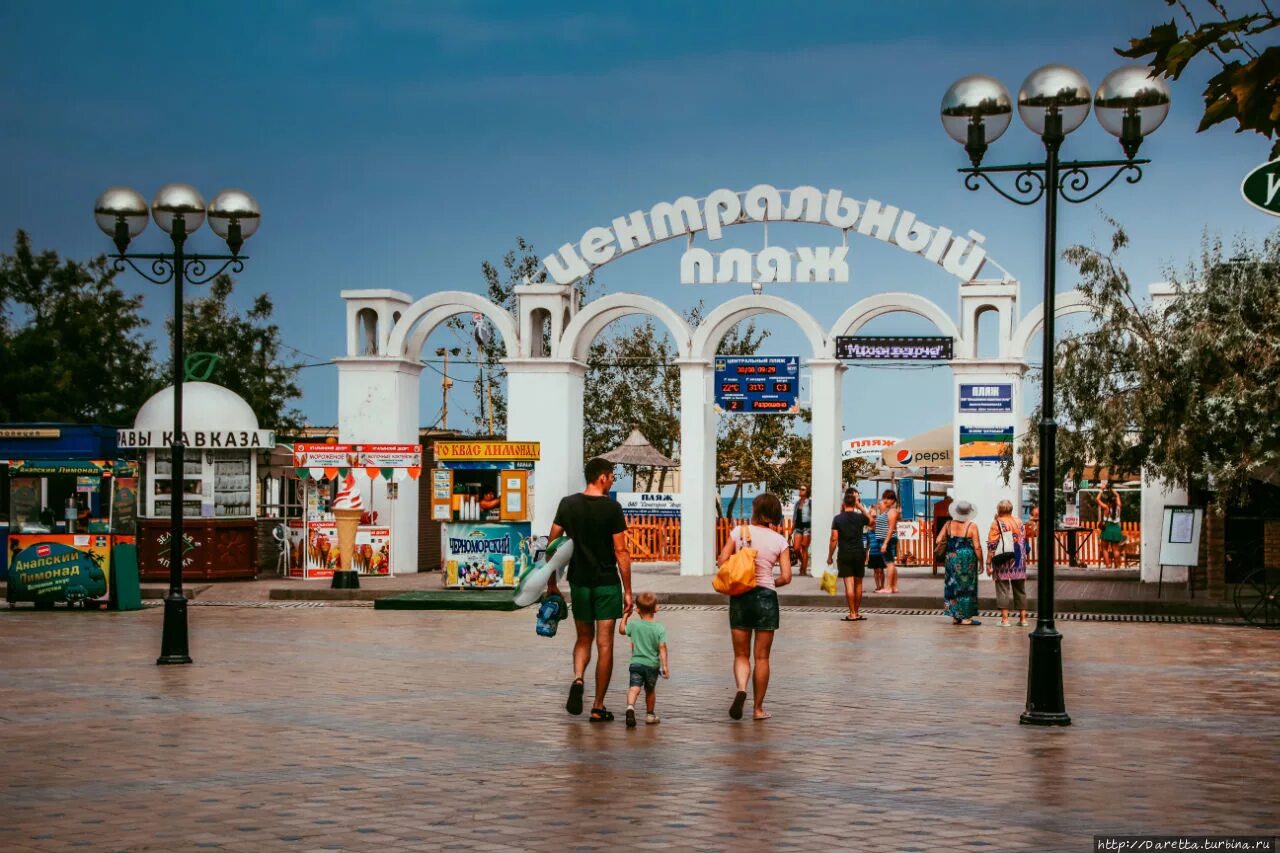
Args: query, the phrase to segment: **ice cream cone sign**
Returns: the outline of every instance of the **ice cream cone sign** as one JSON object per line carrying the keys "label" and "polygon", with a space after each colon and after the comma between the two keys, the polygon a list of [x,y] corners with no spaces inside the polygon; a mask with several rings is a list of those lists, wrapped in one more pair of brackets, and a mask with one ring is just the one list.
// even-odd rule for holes
{"label": "ice cream cone sign", "polygon": [[339,553],[340,571],[352,571],[356,531],[363,513],[363,500],[353,472],[349,472],[344,479],[330,508],[335,518]]}

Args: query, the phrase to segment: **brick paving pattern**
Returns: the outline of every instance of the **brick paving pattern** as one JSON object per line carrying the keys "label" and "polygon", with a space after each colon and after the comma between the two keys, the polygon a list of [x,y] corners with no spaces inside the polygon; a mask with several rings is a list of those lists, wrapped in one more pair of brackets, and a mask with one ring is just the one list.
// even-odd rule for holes
{"label": "brick paving pattern", "polygon": [[572,628],[549,640],[535,636],[533,613],[384,612],[355,607],[281,608],[200,607],[191,612],[193,667],[156,668],[162,613],[0,612],[0,723],[0,851],[23,851],[610,850],[1088,850],[1093,833],[1280,833],[1275,769],[1280,761],[1280,633],[1230,627],[1084,623],[1065,625],[1066,686],[1074,727],[1054,731],[1020,727],[1028,640],[1019,629],[952,627],[947,619],[879,614],[862,623],[840,623],[837,612],[785,612],[775,651],[768,723],[726,719],[732,689],[725,610],[686,608],[659,614],[670,635],[673,678],[658,683],[661,725],[624,729],[626,653],[621,647],[609,701],[619,720],[599,725],[563,712]]}

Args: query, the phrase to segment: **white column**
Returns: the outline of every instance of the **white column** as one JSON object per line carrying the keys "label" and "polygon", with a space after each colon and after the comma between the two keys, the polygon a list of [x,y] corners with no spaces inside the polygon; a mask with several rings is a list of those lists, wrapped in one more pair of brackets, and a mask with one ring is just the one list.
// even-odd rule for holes
{"label": "white column", "polygon": [[680,451],[682,504],[680,575],[705,575],[714,573],[715,525],[715,503],[719,498],[716,482],[716,416],[712,406],[712,366],[709,361],[691,359],[678,361],[681,374],[681,440]]}
{"label": "white column", "polygon": [[[410,360],[380,357],[351,357],[335,359],[339,373],[338,427],[340,440],[345,443],[391,443],[414,444],[419,442],[419,396],[421,364]],[[358,472],[361,488],[372,485],[372,492],[366,493],[371,509],[379,511],[378,522],[392,528],[391,565],[393,574],[417,573],[418,535],[418,482],[409,477],[399,482],[397,499],[392,501],[387,498],[386,482],[379,477],[370,482]],[[390,519],[386,517],[386,507],[390,507]]]}
{"label": "white column", "polygon": [[[1160,565],[1159,561],[1164,507],[1168,505],[1188,505],[1188,495],[1186,489],[1170,488],[1144,470],[1141,483],[1141,581],[1154,583],[1160,580]],[[1150,284],[1148,289],[1154,308],[1166,308],[1178,293],[1174,285],[1167,283]],[[1171,567],[1165,567],[1163,580],[1186,583],[1187,575],[1186,567]]]}
{"label": "white column", "polygon": [[[1007,499],[1013,503],[1015,513],[1019,513],[1021,505],[1021,482],[1020,473],[1021,435],[1027,424],[1021,409],[1021,381],[1027,366],[1022,361],[962,359],[951,361],[955,388],[951,410],[954,420],[953,435],[954,493],[956,500],[967,500],[977,508],[976,522],[984,541],[1000,500]],[[1000,462],[966,463],[961,457],[960,430],[961,426],[985,428],[1014,428],[1014,463],[1009,482],[1005,483]],[[994,385],[1012,385],[1012,412],[960,411],[961,384]]]}
{"label": "white column", "polygon": [[549,532],[560,500],[565,496],[583,490],[584,392],[585,365],[576,360],[538,359],[503,359],[508,379],[507,440],[539,442],[541,459],[535,465],[532,486],[532,531],[534,535],[544,535]]}
{"label": "white column", "polygon": [[811,435],[812,439],[812,480],[811,484],[813,536],[811,563],[818,564],[817,555],[824,553],[832,519],[839,511],[841,492],[842,392],[842,381],[847,365],[835,359],[812,359],[807,362],[810,372],[810,394],[812,409]]}

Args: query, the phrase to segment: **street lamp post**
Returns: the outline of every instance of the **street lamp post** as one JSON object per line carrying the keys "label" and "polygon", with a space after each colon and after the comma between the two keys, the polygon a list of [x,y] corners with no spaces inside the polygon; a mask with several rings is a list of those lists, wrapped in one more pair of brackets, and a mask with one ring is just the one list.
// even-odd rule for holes
{"label": "street lamp post", "polygon": [[[171,450],[170,531],[169,553],[170,585],[164,604],[162,646],[157,665],[190,664],[186,602],[182,589],[184,484],[183,391],[184,369],[183,328],[184,283],[205,284],[230,267],[236,273],[242,272],[244,256],[239,254],[245,240],[256,231],[261,219],[258,202],[245,191],[231,189],[220,192],[207,206],[197,190],[187,184],[171,183],[159,189],[150,206],[150,216],[172,238],[172,252],[126,254],[130,241],[146,228],[149,209],[143,196],[128,187],[111,187],[96,200],[94,213],[97,224],[115,243],[114,268],[122,272],[126,265],[156,285],[174,284],[173,368],[174,408]],[[211,229],[226,242],[231,255],[205,255],[185,252],[185,239],[201,227],[207,214]],[[213,273],[206,273],[209,262],[223,262]],[[139,267],[135,261],[150,262],[150,274]]]}
{"label": "street lamp post", "polygon": [[[1011,121],[1013,106],[1008,92],[998,80],[985,75],[972,75],[956,81],[944,95],[941,112],[945,132],[964,146],[973,166],[959,170],[969,191],[979,190],[982,181],[1010,201],[1027,207],[1045,199],[1043,352],[1038,505],[1040,509],[1037,623],[1030,639],[1026,708],[1019,720],[1024,724],[1065,726],[1071,723],[1065,708],[1062,674],[1061,637],[1054,624],[1054,514],[1053,487],[1056,480],[1056,423],[1054,419],[1054,345],[1056,240],[1058,199],[1077,204],[1094,198],[1123,174],[1130,184],[1140,181],[1146,160],[1134,159],[1143,137],[1158,128],[1168,114],[1170,100],[1168,85],[1145,66],[1125,66],[1106,76],[1092,101],[1100,124],[1119,139],[1125,154],[1125,160],[1059,161],[1059,151],[1066,135],[1080,126],[1088,116],[1091,101],[1088,80],[1074,68],[1049,64],[1032,72],[1023,83],[1017,101],[1019,115],[1030,130],[1041,136],[1045,151],[1044,162],[1001,166],[981,166],[987,147],[1004,133]],[[1102,185],[1090,189],[1090,169],[1114,169]],[[1012,193],[992,180],[995,174],[1014,174]]]}

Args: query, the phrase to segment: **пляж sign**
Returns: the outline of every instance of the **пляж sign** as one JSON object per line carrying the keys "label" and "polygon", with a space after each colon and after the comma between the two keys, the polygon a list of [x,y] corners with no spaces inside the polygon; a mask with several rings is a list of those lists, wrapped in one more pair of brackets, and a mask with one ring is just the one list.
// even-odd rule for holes
{"label": "\u043f\u043b\u044f\u0436 sign", "polygon": [[680,494],[660,493],[616,492],[615,498],[621,506],[625,515],[634,515],[652,517],[680,517],[681,499]]}
{"label": "\u043f\u043b\u044f\u0436 sign", "polygon": [[979,412],[1008,413],[1012,412],[1012,404],[1013,388],[1012,384],[969,384],[961,383],[959,395],[959,412]]}
{"label": "\u043f\u043b\u044f\u0436 sign", "polygon": [[1280,216],[1280,160],[1274,160],[1257,167],[1245,177],[1241,185],[1242,196],[1252,206],[1268,214]]}

